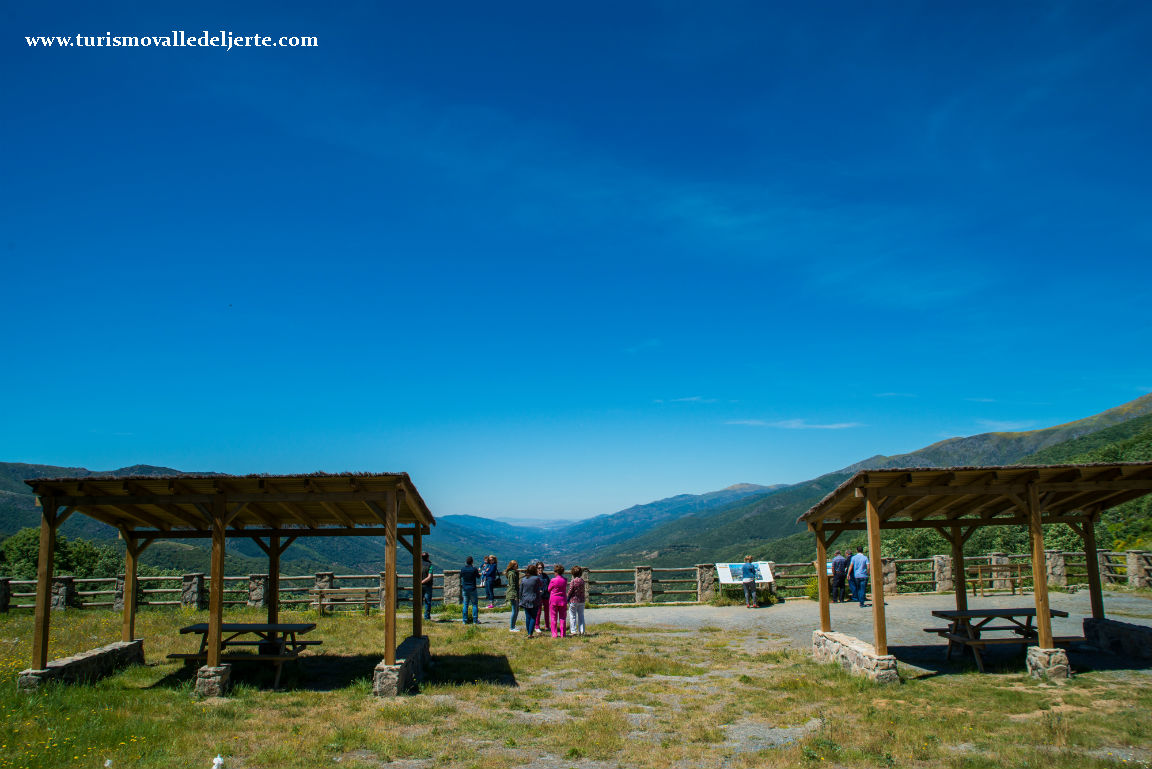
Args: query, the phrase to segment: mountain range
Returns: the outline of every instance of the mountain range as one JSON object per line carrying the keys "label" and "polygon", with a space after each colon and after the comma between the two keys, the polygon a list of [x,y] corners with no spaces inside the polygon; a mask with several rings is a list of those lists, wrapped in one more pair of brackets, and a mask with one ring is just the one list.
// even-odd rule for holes
{"label": "mountain range", "polygon": [[[891,456],[877,455],[813,479],[794,484],[771,486],[740,484],[706,494],[683,494],[574,522],[521,521],[511,522],[470,515],[441,515],[431,535],[423,540],[433,559],[441,568],[463,563],[464,557],[496,554],[503,564],[509,559],[591,564],[599,568],[636,565],[681,566],[739,558],[746,554],[778,561],[810,559],[812,540],[796,522],[797,517],[858,470],[875,468],[1058,463],[1121,456],[1125,459],[1152,459],[1152,415],[1151,394],[1090,417],[1050,428],[1020,432],[994,432],[945,440],[912,452]],[[24,480],[35,477],[153,475],[178,475],[177,469],[140,465],[104,472],[44,465],[0,463],[0,538],[39,523],[39,512]],[[332,570],[373,574],[383,569],[383,546],[379,538],[317,538],[293,545],[285,554],[283,568],[286,574]],[[203,540],[159,541],[145,552],[142,562],[179,571],[206,570],[208,557]],[[263,554],[250,541],[230,541],[226,568],[231,574],[265,571]],[[63,527],[63,535],[113,544],[118,539],[115,530],[82,516],[72,516]]]}

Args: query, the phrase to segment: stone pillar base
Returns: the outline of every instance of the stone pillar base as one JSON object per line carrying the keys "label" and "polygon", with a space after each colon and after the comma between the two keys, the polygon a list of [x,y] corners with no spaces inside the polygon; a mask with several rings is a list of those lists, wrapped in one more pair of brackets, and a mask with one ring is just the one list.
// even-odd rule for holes
{"label": "stone pillar base", "polygon": [[374,696],[386,697],[395,696],[414,689],[416,685],[424,676],[431,663],[429,638],[425,636],[410,636],[398,646],[396,653],[396,664],[388,665],[381,661],[374,670],[372,692]]}
{"label": "stone pillar base", "polygon": [[230,677],[231,665],[226,664],[215,667],[203,666],[197,670],[195,693],[202,697],[217,697],[224,696],[230,688]]}
{"label": "stone pillar base", "polygon": [[873,646],[852,636],[833,632],[818,631],[813,631],[813,654],[819,661],[836,662],[853,674],[860,675],[879,683],[899,683],[896,658],[891,655],[877,655]]}
{"label": "stone pillar base", "polygon": [[46,669],[40,670],[25,669],[18,674],[18,688],[25,690],[35,690],[48,680],[58,680],[66,683],[95,681],[108,676],[121,668],[134,664],[144,664],[143,639],[137,639],[129,642],[122,641],[49,662]]}
{"label": "stone pillar base", "polygon": [[1034,646],[1028,646],[1027,651],[1026,666],[1030,675],[1039,678],[1047,678],[1056,680],[1068,678],[1072,675],[1065,649],[1044,649]]}

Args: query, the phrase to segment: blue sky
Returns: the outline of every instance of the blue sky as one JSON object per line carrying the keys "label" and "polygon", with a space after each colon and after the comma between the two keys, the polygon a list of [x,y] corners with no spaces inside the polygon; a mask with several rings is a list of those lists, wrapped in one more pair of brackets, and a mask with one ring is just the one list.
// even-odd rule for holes
{"label": "blue sky", "polygon": [[[1152,391],[1150,120],[1152,7],[1142,3],[588,3],[562,8],[536,3],[205,3],[169,6],[15,1],[3,9],[0,223],[5,344],[0,459],[105,469],[137,463],[236,472],[408,471],[436,514],[584,517],[683,492],[705,492],[738,482],[796,482],[877,454],[903,453],[950,436],[1046,426],[1087,416]],[[317,36],[318,48],[30,48],[25,35],[165,35],[171,30]]]}

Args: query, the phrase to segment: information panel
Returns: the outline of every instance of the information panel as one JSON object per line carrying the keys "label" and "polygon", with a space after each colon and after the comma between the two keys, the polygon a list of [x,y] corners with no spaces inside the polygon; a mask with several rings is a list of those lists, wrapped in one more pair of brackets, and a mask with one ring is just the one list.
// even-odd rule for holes
{"label": "information panel", "polygon": [[[715,563],[720,582],[724,584],[739,584],[743,581],[740,576],[743,563]],[[756,583],[762,583],[775,582],[769,563],[761,561],[752,563],[756,570]]]}

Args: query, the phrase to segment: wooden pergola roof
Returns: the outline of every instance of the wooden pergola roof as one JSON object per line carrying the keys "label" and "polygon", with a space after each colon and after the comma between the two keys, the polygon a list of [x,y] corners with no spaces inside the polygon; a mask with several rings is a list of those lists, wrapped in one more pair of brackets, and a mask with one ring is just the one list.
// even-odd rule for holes
{"label": "wooden pergola roof", "polygon": [[303,475],[200,475],[63,478],[41,478],[27,481],[42,508],[32,666],[39,670],[47,665],[50,618],[49,603],[55,544],[59,525],[75,512],[118,528],[126,545],[122,639],[129,642],[135,638],[136,572],[141,552],[160,539],[211,538],[211,562],[207,666],[214,669],[220,662],[224,600],[223,579],[226,539],[251,538],[269,556],[268,626],[278,625],[280,555],[299,537],[328,536],[380,536],[384,538],[385,574],[384,659],[387,664],[395,663],[397,543],[413,555],[413,634],[422,634],[420,568],[422,537],[436,521],[406,473],[319,473]]}
{"label": "wooden pergola roof", "polygon": [[856,473],[800,517],[797,522],[813,525],[820,523],[825,531],[866,529],[866,495],[882,498],[878,509],[882,529],[1001,525],[1027,525],[1029,487],[1033,487],[1040,497],[1042,523],[1081,522],[1089,515],[1152,492],[1152,462],[1039,466],[1000,466],[867,470]]}
{"label": "wooden pergola roof", "polygon": [[131,536],[153,539],[211,537],[212,505],[224,504],[228,536],[263,536],[278,532],[295,536],[383,536],[386,523],[384,508],[394,497],[399,524],[419,524],[426,534],[435,519],[406,473],[315,474],[299,475],[258,475],[238,476],[216,475],[144,476],[112,478],[43,478],[26,481],[40,499],[51,498],[62,511],[78,512],[126,532]]}
{"label": "wooden pergola roof", "polygon": [[[1033,583],[1039,645],[1050,649],[1053,642],[1049,612],[1043,524],[1066,523],[1084,540],[1087,563],[1095,564],[1097,556],[1094,527],[1102,511],[1152,492],[1152,462],[1034,466],[997,466],[864,470],[856,473],[797,519],[816,535],[817,574],[823,574],[829,548],[844,531],[866,530],[873,598],[873,634],[876,653],[887,654],[880,532],[886,529],[933,528],[951,544],[954,592],[958,611],[967,609],[963,545],[978,528],[991,525],[1026,525],[1031,545]],[[1093,618],[1105,617],[1098,571],[1089,566],[1087,575]],[[818,579],[821,632],[831,631],[828,580]]]}

